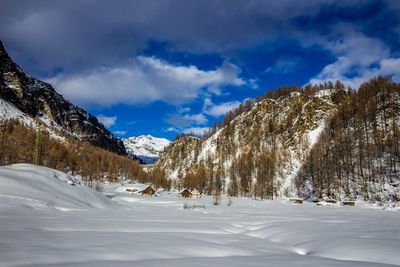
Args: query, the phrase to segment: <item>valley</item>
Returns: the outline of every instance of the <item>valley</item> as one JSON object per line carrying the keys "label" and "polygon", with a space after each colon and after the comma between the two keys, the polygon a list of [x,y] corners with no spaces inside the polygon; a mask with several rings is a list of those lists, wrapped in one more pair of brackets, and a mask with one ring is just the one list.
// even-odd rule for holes
{"label": "valley", "polygon": [[[230,207],[226,196],[222,197],[220,205],[214,206],[211,196],[203,196],[199,199],[183,199],[178,197],[176,192],[159,192],[159,196],[151,197],[118,192],[118,184],[107,185],[102,194],[80,185],[71,185],[63,181],[69,177],[50,169],[28,165],[16,165],[9,167],[0,167],[0,266],[188,266],[289,266],[398,266],[400,260],[398,252],[400,237],[398,230],[399,212],[377,210],[357,202],[357,208],[334,205],[318,206],[314,204],[294,204],[285,200],[263,201],[246,198],[232,198]],[[183,209],[184,203],[204,205],[203,209]],[[37,175],[30,179],[30,172],[42,176],[41,184],[31,184]],[[13,186],[5,181],[11,177],[21,182]],[[50,192],[59,196],[55,198],[47,196]],[[87,195],[80,194],[84,189]],[[54,180],[55,172],[58,178]]]}
{"label": "valley", "polygon": [[269,1],[128,0],[96,1],[0,0],[0,267],[157,267],[161,266],[226,267],[278,266],[283,267],[380,267],[400,265],[400,0],[306,1],[289,0]]}

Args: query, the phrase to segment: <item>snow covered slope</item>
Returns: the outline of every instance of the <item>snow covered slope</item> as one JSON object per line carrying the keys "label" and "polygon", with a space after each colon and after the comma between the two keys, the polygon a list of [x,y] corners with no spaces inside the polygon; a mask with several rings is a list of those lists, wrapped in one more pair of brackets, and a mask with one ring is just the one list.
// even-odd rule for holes
{"label": "snow covered slope", "polygon": [[127,153],[131,155],[135,155],[144,162],[148,164],[154,163],[159,157],[159,153],[163,151],[165,147],[169,145],[170,141],[164,138],[160,138],[154,137],[150,135],[141,135],[137,137],[131,137],[123,140]]}
{"label": "snow covered slope", "polygon": [[23,123],[23,124],[30,125],[34,125],[34,121],[32,118],[21,111],[13,105],[12,104],[7,102],[0,98],[0,120],[11,119],[17,119]]}
{"label": "snow covered slope", "polygon": [[13,165],[0,167],[0,205],[16,203],[36,209],[43,209],[52,208],[60,210],[77,210],[91,208],[101,208],[112,207],[112,203],[103,195],[94,190],[83,185],[75,178],[60,171],[45,167],[28,164],[15,164]]}
{"label": "snow covered slope", "polygon": [[[33,209],[16,199],[7,199],[11,202],[5,204],[6,198],[0,198],[0,266],[48,267],[113,266],[117,267],[128,266],[209,266],[213,267],[226,266],[238,267],[249,266],[295,267],[346,266],[368,267],[375,266],[399,266],[400,262],[399,246],[400,242],[399,225],[400,213],[356,207],[318,206],[309,204],[297,205],[281,201],[262,201],[245,198],[233,198],[232,206],[227,206],[228,199],[223,197],[221,206],[213,206],[211,197],[192,200],[178,198],[176,194],[164,192],[160,197],[150,197],[119,193],[112,190],[117,207],[102,209],[70,210],[58,210],[53,208]],[[183,209],[183,203],[204,205],[204,209]],[[72,189],[77,188],[58,181]],[[31,172],[27,171],[24,176]]]}

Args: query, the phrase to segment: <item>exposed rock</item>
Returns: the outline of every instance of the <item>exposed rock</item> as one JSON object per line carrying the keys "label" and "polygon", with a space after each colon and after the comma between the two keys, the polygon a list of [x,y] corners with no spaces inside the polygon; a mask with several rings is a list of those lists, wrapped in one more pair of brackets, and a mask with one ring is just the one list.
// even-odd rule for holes
{"label": "exposed rock", "polygon": [[40,118],[51,121],[50,123],[60,127],[83,141],[87,141],[96,146],[124,155],[126,154],[125,148],[123,142],[117,138],[100,123],[95,116],[76,106],[64,99],[62,95],[58,94],[51,85],[32,77],[25,72],[17,65],[13,62],[5,50],[3,45],[0,40],[0,98],[12,104],[24,113],[34,118]]}

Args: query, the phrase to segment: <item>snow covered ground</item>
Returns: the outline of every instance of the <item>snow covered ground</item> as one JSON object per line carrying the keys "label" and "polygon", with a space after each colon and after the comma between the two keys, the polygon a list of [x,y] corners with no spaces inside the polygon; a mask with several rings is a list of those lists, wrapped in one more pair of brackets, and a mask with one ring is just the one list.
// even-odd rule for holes
{"label": "snow covered ground", "polygon": [[[233,198],[233,205],[227,207],[228,199],[223,198],[220,206],[213,206],[211,197],[189,200],[178,198],[176,193],[161,192],[159,197],[146,197],[115,191],[120,185],[107,185],[103,195],[79,184],[71,185],[75,180],[68,175],[46,168],[23,164],[0,168],[0,266],[396,266],[400,265],[400,213],[361,207],[319,206],[310,204],[296,205],[281,200],[267,201],[239,198]],[[190,205],[206,206],[198,209],[183,209],[184,202]]]}

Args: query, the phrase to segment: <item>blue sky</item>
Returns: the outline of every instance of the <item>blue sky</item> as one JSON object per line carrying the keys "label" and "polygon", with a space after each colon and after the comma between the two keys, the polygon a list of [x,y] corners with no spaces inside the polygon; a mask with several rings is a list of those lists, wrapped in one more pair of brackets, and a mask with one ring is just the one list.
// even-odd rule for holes
{"label": "blue sky", "polygon": [[269,1],[194,1],[189,0],[161,1],[152,0],[144,1],[77,1],[0,1],[0,38],[15,61],[31,74],[53,84],[57,90],[73,103],[86,109],[95,115],[112,131],[121,137],[126,137],[146,134],[173,139],[176,134],[182,132],[200,133],[214,122],[221,120],[224,114],[247,98],[253,98],[281,85],[301,85],[339,79],[346,84],[355,88],[368,79],[376,75],[390,76],[395,81],[400,82],[400,1],[370,1],[360,0],[344,1],[322,0],[303,1],[293,0]]}

